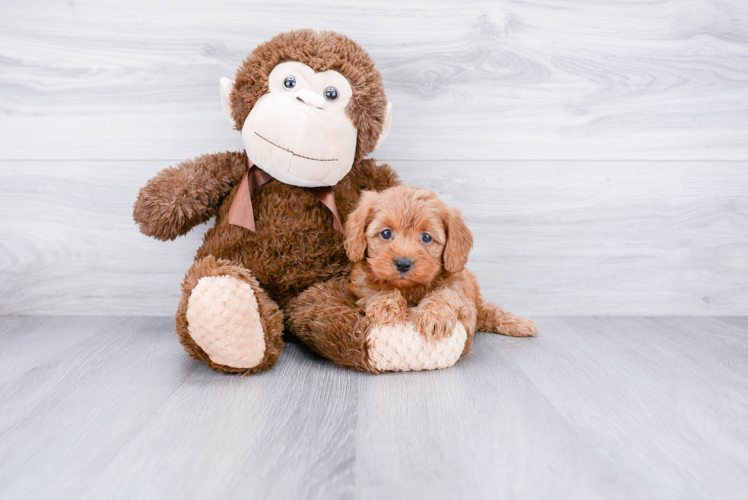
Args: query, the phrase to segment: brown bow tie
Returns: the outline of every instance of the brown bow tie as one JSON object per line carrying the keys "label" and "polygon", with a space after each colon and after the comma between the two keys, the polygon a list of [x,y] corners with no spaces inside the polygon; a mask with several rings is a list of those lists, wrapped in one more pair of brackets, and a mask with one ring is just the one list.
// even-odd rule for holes
{"label": "brown bow tie", "polygon": [[[240,226],[255,232],[255,222],[251,197],[251,191],[269,182],[273,177],[255,165],[247,157],[247,165],[245,173],[229,211],[229,224]],[[325,205],[332,212],[335,231],[345,234],[337,211],[333,189],[329,187],[306,188],[309,192]]]}

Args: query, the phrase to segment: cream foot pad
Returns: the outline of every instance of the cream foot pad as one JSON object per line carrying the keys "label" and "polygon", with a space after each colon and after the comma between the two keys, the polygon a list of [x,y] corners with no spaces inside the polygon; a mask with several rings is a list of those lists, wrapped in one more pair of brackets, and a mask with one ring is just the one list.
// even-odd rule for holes
{"label": "cream foot pad", "polygon": [[459,322],[450,337],[437,341],[429,341],[415,329],[415,325],[412,320],[405,324],[393,326],[371,326],[367,334],[369,359],[371,364],[380,371],[414,371],[440,369],[452,366],[460,357],[464,348],[467,336],[464,326]]}
{"label": "cream foot pad", "polygon": [[230,276],[210,276],[199,279],[189,298],[186,314],[189,333],[194,341],[202,348],[214,363],[236,368],[252,368],[261,362],[265,353],[265,337],[260,319],[256,297],[249,284]]}

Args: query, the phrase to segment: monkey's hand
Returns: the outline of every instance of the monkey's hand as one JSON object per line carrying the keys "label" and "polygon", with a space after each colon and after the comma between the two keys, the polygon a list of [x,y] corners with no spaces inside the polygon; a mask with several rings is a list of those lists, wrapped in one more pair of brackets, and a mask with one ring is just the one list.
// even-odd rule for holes
{"label": "monkey's hand", "polygon": [[140,191],[134,207],[133,218],[139,224],[141,232],[160,240],[172,240],[190,231],[194,226],[207,221],[216,214],[221,201],[240,180],[245,170],[245,156],[241,153],[231,153],[227,152],[200,156],[193,160],[184,162],[175,167],[169,167],[163,170],[148,182]]}

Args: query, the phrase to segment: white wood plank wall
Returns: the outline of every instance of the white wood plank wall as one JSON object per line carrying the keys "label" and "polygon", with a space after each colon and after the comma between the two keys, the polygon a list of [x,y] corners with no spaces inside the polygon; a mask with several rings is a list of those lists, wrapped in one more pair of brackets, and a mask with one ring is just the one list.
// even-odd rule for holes
{"label": "white wood plank wall", "polygon": [[329,0],[283,2],[219,1],[6,1],[0,2],[0,314],[172,315],[177,304],[180,282],[205,231],[204,225],[176,243],[160,243],[139,234],[131,219],[131,208],[139,187],[164,166],[208,152],[241,149],[240,137],[225,121],[218,97],[218,78],[232,75],[249,50],[278,32],[305,27],[339,30],[360,42],[376,59],[396,114],[390,138],[374,156],[396,168],[407,183],[433,189],[462,210],[477,239],[469,266],[478,275],[486,295],[518,313],[533,315],[748,315],[748,3],[744,0],[537,1],[533,2],[432,0],[420,2]]}

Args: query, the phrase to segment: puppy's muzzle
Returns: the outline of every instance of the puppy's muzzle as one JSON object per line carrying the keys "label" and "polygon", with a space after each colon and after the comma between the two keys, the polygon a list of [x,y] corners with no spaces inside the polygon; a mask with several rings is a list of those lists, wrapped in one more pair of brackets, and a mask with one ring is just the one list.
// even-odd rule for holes
{"label": "puppy's muzzle", "polygon": [[394,264],[396,269],[399,273],[404,274],[412,270],[413,266],[413,262],[411,259],[404,257],[400,257],[394,260]]}

